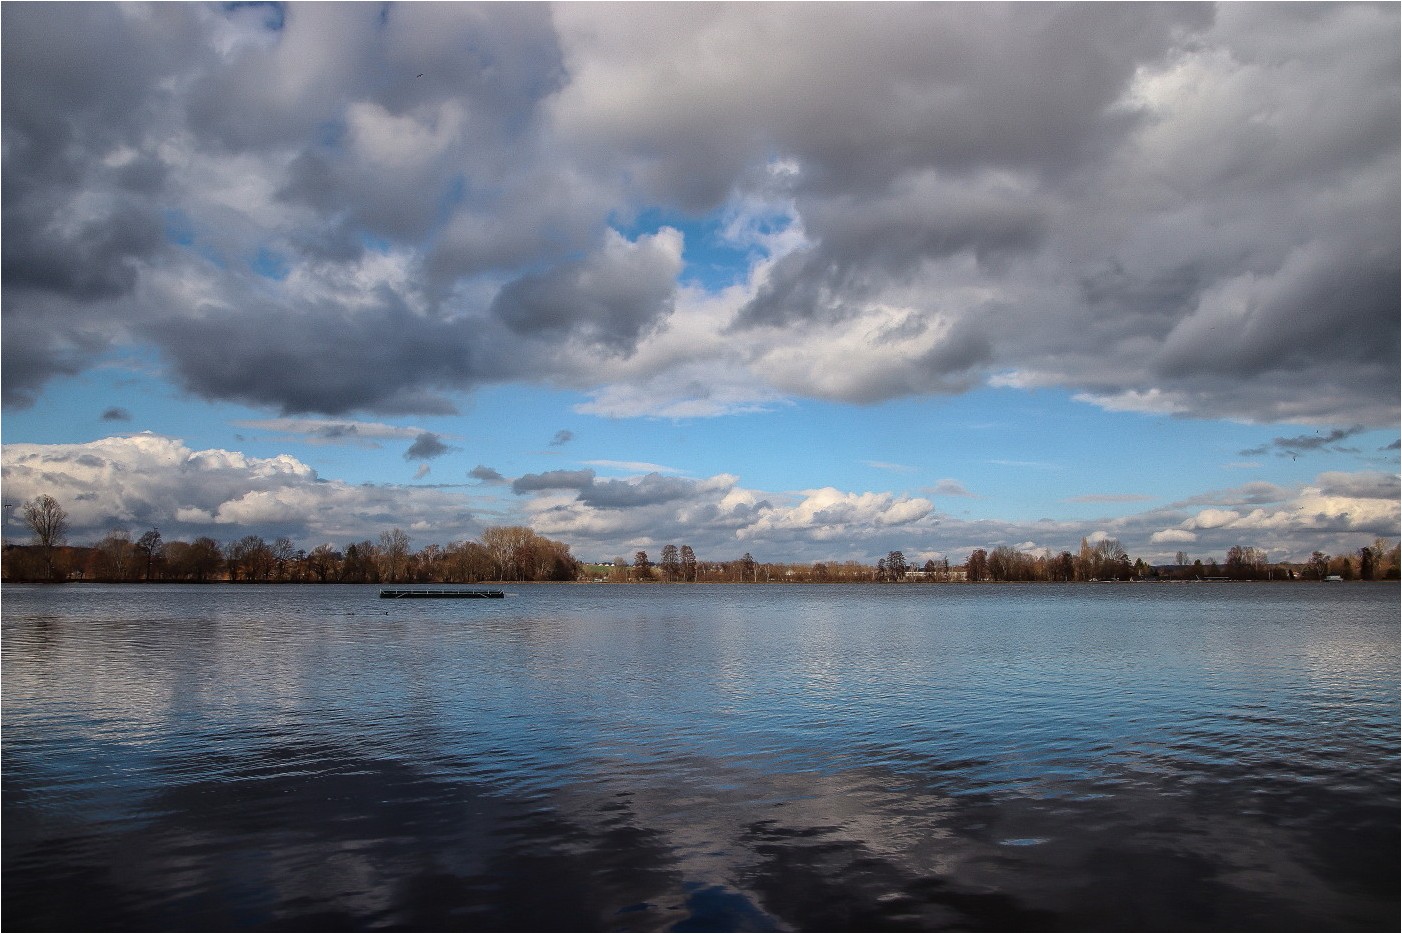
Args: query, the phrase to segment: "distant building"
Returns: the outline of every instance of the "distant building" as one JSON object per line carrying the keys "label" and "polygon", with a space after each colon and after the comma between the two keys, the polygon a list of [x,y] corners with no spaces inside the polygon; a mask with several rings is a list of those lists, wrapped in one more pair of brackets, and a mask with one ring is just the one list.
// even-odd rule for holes
{"label": "distant building", "polygon": [[946,571],[942,569],[933,571],[917,570],[909,570],[904,573],[903,580],[915,582],[921,581],[950,582],[962,582],[967,580],[967,574],[965,568],[959,567],[951,567]]}

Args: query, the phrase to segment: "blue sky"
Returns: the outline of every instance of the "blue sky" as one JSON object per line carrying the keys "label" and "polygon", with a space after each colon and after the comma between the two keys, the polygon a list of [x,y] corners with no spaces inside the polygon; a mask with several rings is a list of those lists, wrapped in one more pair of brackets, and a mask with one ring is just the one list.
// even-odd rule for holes
{"label": "blue sky", "polygon": [[324,5],[281,7],[5,7],[5,501],[51,492],[71,511],[75,540],[157,524],[169,535],[289,534],[304,545],[347,543],[401,524],[419,545],[475,536],[488,524],[528,524],[592,559],[686,541],[711,558],[874,559],[891,549],[961,560],[971,547],[1074,548],[1083,536],[1113,536],[1152,561],[1252,544],[1283,558],[1349,550],[1397,534],[1398,254],[1397,10],[1394,6],[1022,8],[1006,18],[985,7],[595,6]]}

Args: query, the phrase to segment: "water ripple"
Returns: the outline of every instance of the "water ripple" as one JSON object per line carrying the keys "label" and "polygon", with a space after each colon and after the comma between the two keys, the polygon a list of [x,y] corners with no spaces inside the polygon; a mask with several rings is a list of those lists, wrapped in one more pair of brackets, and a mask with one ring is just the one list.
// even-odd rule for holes
{"label": "water ripple", "polygon": [[126,587],[6,588],[3,638],[5,923],[17,928],[239,929],[252,927],[589,929],[996,928],[1249,927],[1371,928],[1395,922],[1398,904],[1398,604],[1396,588],[1226,588],[517,587],[507,601],[436,601],[382,610],[369,588]]}

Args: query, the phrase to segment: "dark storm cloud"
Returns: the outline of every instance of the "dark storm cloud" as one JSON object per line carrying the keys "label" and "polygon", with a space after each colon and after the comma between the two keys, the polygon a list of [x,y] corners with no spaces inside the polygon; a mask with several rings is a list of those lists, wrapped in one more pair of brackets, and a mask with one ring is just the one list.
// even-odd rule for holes
{"label": "dark storm cloud", "polygon": [[110,407],[101,414],[102,421],[130,421],[132,417],[131,413],[124,408],[118,407]]}
{"label": "dark storm cloud", "polygon": [[1111,143],[1126,118],[1109,110],[1140,63],[1161,57],[1177,34],[1211,24],[1212,7],[1204,5],[1037,5],[1008,10],[980,5],[940,4],[924,6],[813,5],[798,15],[790,7],[731,6],[592,12],[557,9],[565,35],[606,28],[612,42],[582,49],[563,99],[567,127],[593,145],[638,151],[643,177],[663,195],[702,209],[723,198],[759,152],[796,156],[813,175],[817,193],[877,192],[918,165],[958,174],[990,165],[1065,172]]}
{"label": "dark storm cloud", "polygon": [[405,451],[403,456],[406,461],[436,459],[456,449],[443,443],[437,434],[430,432],[423,432],[418,435],[412,445]]}
{"label": "dark storm cloud", "polygon": [[151,98],[157,80],[189,63],[188,49],[200,45],[193,9],[181,5],[157,6],[139,18],[113,4],[63,4],[45,10],[41,5],[7,4],[1,8],[4,170],[0,178],[2,269],[5,304],[3,373],[5,405],[25,405],[52,375],[76,373],[101,351],[121,323],[121,311],[106,302],[132,292],[142,269],[164,250],[159,200],[169,172],[147,122],[160,107]]}
{"label": "dark storm cloud", "polygon": [[[83,372],[117,339],[154,343],[189,392],[295,413],[451,412],[450,395],[492,381],[546,382],[630,400],[683,384],[690,399],[724,396],[737,408],[784,393],[863,403],[912,394],[962,392],[993,377],[1010,386],[1063,386],[1102,406],[1210,417],[1371,425],[1395,423],[1398,373],[1398,12],[1395,5],[1022,4],[388,5],[7,4],[3,6],[3,379],[5,405],[27,405],[53,376]],[[687,222],[753,211],[783,220],[741,244],[755,263],[714,320],[688,306],[680,233],[639,219],[693,211]],[[657,343],[703,332],[731,338],[699,360]]]}
{"label": "dark storm cloud", "polygon": [[328,302],[297,308],[294,313],[270,304],[213,312],[204,317],[174,317],[151,327],[147,333],[169,356],[183,385],[198,395],[276,407],[285,413],[321,412],[335,415],[361,409],[390,414],[420,413],[451,414],[457,409],[435,388],[472,386],[478,369],[474,349],[480,346],[470,322],[427,317],[413,312],[395,294],[384,292],[379,302],[348,318],[342,308]]}
{"label": "dark storm cloud", "polygon": [[908,278],[925,261],[943,259],[967,251],[982,265],[995,264],[1006,258],[1031,252],[1041,240],[1043,223],[1033,199],[1019,193],[970,191],[963,182],[937,183],[925,177],[900,186],[883,199],[851,196],[824,199],[803,212],[806,231],[819,241],[816,247],[783,258],[755,299],[743,309],[737,322],[741,327],[758,324],[784,324],[816,317],[843,317],[845,306],[859,303]]}
{"label": "dark storm cloud", "polygon": [[610,236],[603,249],[584,260],[557,267],[545,274],[525,276],[502,289],[493,305],[493,313],[520,334],[575,334],[619,353],[630,353],[641,336],[672,311],[676,278],[681,268],[679,237],[666,231],[631,243],[616,235]]}

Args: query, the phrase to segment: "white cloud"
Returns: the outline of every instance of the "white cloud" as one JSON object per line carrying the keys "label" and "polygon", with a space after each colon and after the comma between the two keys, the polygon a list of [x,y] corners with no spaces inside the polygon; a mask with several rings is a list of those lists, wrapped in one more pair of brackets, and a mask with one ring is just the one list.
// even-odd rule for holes
{"label": "white cloud", "polygon": [[319,478],[314,470],[287,454],[264,459],[219,449],[195,451],[176,439],[146,433],[67,445],[6,444],[2,471],[8,495],[23,500],[46,493],[58,499],[70,515],[75,541],[97,537],[113,526],[158,526],[168,538],[209,534],[223,540],[234,530],[288,535],[308,542],[370,537],[382,530],[423,520],[441,540],[464,537],[480,529],[469,503],[460,494],[427,488],[352,484]]}
{"label": "white cloud", "polygon": [[771,507],[760,512],[757,521],[739,533],[742,538],[753,538],[777,535],[784,537],[799,533],[819,541],[843,538],[866,537],[879,530],[911,525],[932,513],[933,505],[929,500],[875,492],[853,493],[826,487],[821,489],[806,491],[802,500],[792,507]]}
{"label": "white cloud", "polygon": [[[1396,538],[1399,527],[1398,476],[1385,473],[1323,473],[1308,484],[1288,488],[1256,482],[1136,513],[1091,521],[963,519],[939,512],[929,499],[882,491],[849,491],[828,487],[792,492],[752,489],[730,472],[697,479],[652,472],[621,479],[598,479],[590,469],[541,476],[504,501],[492,486],[450,489],[427,486],[352,484],[320,477],[309,466],[288,455],[261,458],[221,449],[192,450],[179,440],[146,433],[70,445],[10,444],[3,447],[3,478],[7,499],[18,503],[45,493],[55,496],[70,514],[74,543],[94,541],[115,525],[133,530],[157,525],[168,539],[207,534],[224,541],[247,534],[286,535],[304,544],[360,541],[396,526],[413,530],[417,545],[475,537],[483,525],[523,524],[573,545],[577,554],[601,557],[669,543],[692,545],[704,559],[730,559],[747,550],[762,560],[874,560],[892,550],[962,559],[970,550],[1005,544],[1027,551],[1074,551],[1079,540],[1118,539],[1132,555],[1158,564],[1189,544],[1198,558],[1221,557],[1232,544],[1262,547],[1277,559],[1305,560],[1313,550],[1348,553],[1380,536]],[[22,522],[11,510],[6,534],[23,537]]]}
{"label": "white cloud", "polygon": [[1225,527],[1238,521],[1242,517],[1236,512],[1231,510],[1217,509],[1207,509],[1201,511],[1189,521],[1189,528],[1211,529]]}

